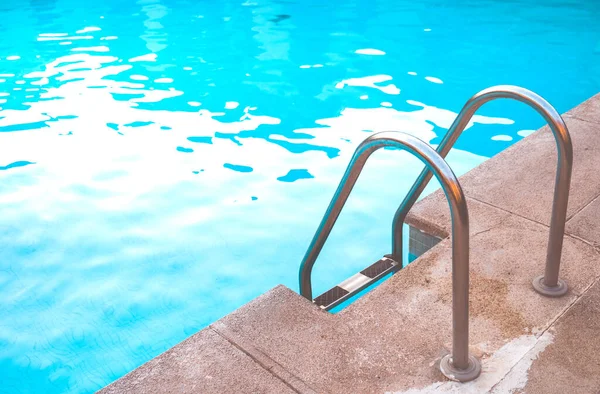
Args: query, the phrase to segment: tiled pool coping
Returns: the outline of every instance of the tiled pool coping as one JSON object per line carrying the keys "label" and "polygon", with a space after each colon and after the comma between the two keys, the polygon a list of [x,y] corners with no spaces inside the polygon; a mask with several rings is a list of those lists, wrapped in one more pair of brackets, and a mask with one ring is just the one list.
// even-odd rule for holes
{"label": "tiled pool coping", "polygon": [[[561,271],[571,290],[561,298],[546,298],[533,291],[530,280],[543,272],[556,159],[554,140],[547,128],[541,129],[460,178],[468,200],[471,224],[471,299],[470,342],[473,352],[483,359],[483,373],[477,380],[464,384],[449,382],[435,369],[435,363],[447,352],[451,339],[451,249],[448,237],[381,285],[336,315],[329,314],[285,287],[279,286],[177,345],[104,389],[103,393],[137,392],[214,393],[230,392],[267,393],[314,393],[420,392],[503,393],[510,392],[545,393],[573,391],[580,393],[597,392],[600,387],[600,204],[600,94],[563,115],[574,143],[574,167]],[[411,226],[439,236],[448,236],[450,222],[447,205],[439,191],[416,204],[407,220]]]}

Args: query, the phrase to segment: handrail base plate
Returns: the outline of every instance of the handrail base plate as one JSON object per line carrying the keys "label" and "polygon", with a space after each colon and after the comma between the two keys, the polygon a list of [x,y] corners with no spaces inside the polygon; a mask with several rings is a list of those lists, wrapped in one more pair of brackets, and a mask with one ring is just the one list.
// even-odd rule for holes
{"label": "handrail base plate", "polygon": [[549,297],[559,297],[567,293],[568,287],[564,280],[559,278],[557,285],[552,287],[548,286],[544,283],[544,276],[540,275],[535,278],[532,282],[535,291],[542,295]]}
{"label": "handrail base plate", "polygon": [[482,367],[481,368],[481,363],[477,358],[472,355],[469,355],[468,362],[468,367],[465,369],[457,369],[453,364],[452,359],[452,355],[448,354],[442,358],[439,368],[443,375],[447,377],[448,379],[459,382],[467,382],[476,379],[480,375]]}

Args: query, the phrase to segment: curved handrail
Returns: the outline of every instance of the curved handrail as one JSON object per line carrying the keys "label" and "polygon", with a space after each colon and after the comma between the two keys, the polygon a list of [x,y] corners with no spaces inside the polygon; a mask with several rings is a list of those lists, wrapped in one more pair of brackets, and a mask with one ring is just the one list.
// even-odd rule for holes
{"label": "curved handrail", "polygon": [[443,373],[453,380],[466,381],[474,379],[479,375],[481,369],[479,361],[468,353],[469,277],[469,221],[466,200],[458,180],[444,159],[429,145],[416,137],[400,132],[384,132],[374,134],[363,141],[356,150],[330,203],[301,264],[299,277],[301,295],[312,301],[312,293],[311,276],[312,268],[367,160],[373,152],[383,147],[395,147],[405,150],[418,157],[435,175],[441,184],[449,203],[452,221],[452,266],[453,346],[452,353],[443,359],[440,367]]}
{"label": "curved handrail", "polygon": [[[551,296],[560,296],[566,293],[567,285],[559,276],[560,264],[569,193],[573,159],[572,142],[566,125],[560,115],[545,99],[533,92],[517,86],[504,85],[492,87],[481,91],[472,97],[464,106],[438,146],[437,151],[441,156],[445,157],[468,124],[475,112],[485,103],[500,98],[512,99],[525,103],[537,111],[545,119],[553,133],[557,144],[558,160],[546,261],[545,274],[534,278],[533,283],[535,290],[544,295]],[[392,254],[395,259],[401,259],[402,253],[402,236],[403,224],[408,213],[425,188],[431,178],[432,172],[426,167],[420,175],[395,213],[392,229],[393,236],[392,243]]]}

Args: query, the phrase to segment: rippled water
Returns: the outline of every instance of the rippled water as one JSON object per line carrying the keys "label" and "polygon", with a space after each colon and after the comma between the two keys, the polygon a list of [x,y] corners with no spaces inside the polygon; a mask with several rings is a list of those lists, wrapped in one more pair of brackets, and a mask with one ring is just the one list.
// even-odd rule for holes
{"label": "rippled water", "polygon": [[[95,391],[280,282],[296,290],[298,265],[356,145],[372,131],[403,129],[435,145],[469,96],[483,88],[502,83],[522,85],[543,94],[562,112],[600,90],[600,5],[594,1],[469,1],[458,7],[451,1],[262,1],[99,0],[92,2],[68,0],[1,1],[0,7],[0,393],[85,392]],[[391,216],[420,167],[403,153],[383,150],[370,160],[314,271],[315,294],[328,288],[389,252]],[[449,160],[459,175],[541,126],[538,115],[516,104],[504,103],[486,107],[459,141]]]}

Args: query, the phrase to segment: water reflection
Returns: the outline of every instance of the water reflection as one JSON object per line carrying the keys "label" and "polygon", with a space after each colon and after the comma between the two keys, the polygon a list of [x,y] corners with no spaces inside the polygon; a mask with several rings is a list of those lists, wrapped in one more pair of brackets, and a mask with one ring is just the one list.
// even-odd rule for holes
{"label": "water reflection", "polygon": [[167,15],[170,10],[162,4],[160,0],[141,0],[136,3],[142,5],[141,12],[146,15],[147,19],[143,22],[145,29],[144,33],[140,35],[140,38],[146,42],[146,48],[152,52],[152,54],[156,54],[167,47],[168,35],[161,23],[161,19]]}

